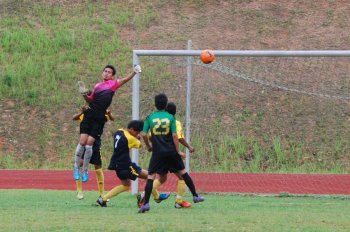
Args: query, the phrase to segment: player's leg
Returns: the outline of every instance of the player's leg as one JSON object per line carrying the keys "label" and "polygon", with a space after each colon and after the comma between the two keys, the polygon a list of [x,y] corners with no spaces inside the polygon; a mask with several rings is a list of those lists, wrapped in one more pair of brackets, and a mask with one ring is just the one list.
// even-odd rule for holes
{"label": "player's leg", "polygon": [[[80,200],[84,198],[82,184],[81,178],[78,178],[80,179],[75,181],[76,183],[77,194],[77,198]],[[80,166],[83,166],[82,165],[82,159],[80,162]],[[80,171],[80,167],[79,168],[79,173]]]}
{"label": "player's leg", "polygon": [[89,136],[88,136],[85,148],[85,152],[84,156],[83,167],[82,182],[87,182],[89,177],[88,174],[88,168],[93,152],[93,144],[95,143],[96,139],[99,139],[103,132],[104,122],[94,121],[89,123],[91,123],[91,128]]}
{"label": "player's leg", "polygon": [[[97,199],[97,203],[102,207],[107,207],[107,203],[108,199],[110,199],[116,196],[121,193],[129,190],[130,189],[131,181],[128,179],[120,179],[121,183],[121,185],[119,185],[110,190],[108,193],[103,196],[101,196]],[[117,173],[118,177],[120,176]]]}
{"label": "player's leg", "polygon": [[138,212],[141,213],[143,213],[150,210],[149,202],[150,196],[152,192],[153,187],[153,183],[156,176],[156,172],[164,170],[161,168],[164,167],[164,161],[165,161],[163,157],[153,153],[150,160],[148,174],[147,180],[145,188],[145,201],[141,208],[140,208]]}
{"label": "player's leg", "polygon": [[166,182],[167,178],[167,174],[165,173],[166,174],[161,174],[159,175],[159,179],[155,179],[153,183],[152,196],[153,194],[154,200],[157,203],[163,202],[161,201],[168,199],[170,195],[170,193],[159,193],[157,189],[163,184]]}
{"label": "player's leg", "polygon": [[96,178],[97,182],[98,191],[100,196],[103,196],[104,194],[104,176],[103,171],[101,166],[97,165],[95,165]]}
{"label": "player's leg", "polygon": [[154,173],[155,174],[150,174],[148,175],[146,184],[144,193],[145,191],[144,203],[140,208],[138,212],[141,213],[145,213],[145,212],[150,210],[149,202],[150,196],[152,192],[154,179],[155,179],[156,174]]}
{"label": "player's leg", "polygon": [[131,185],[131,180],[136,180],[136,179],[139,175],[142,169],[135,164],[132,165],[131,164],[128,168],[122,169],[117,169],[116,172],[117,176],[121,181],[122,184],[117,186],[111,190],[105,195],[97,200],[97,203],[101,205],[103,207],[107,207],[106,202],[111,198],[121,193],[129,190]]}
{"label": "player's leg", "polygon": [[88,136],[87,134],[80,134],[80,137],[79,142],[76,148],[74,156],[74,178],[75,180],[79,180],[80,178],[80,163],[83,155],[85,151],[85,147]]}
{"label": "player's leg", "polygon": [[97,184],[99,195],[102,196],[104,195],[104,174],[102,168],[102,163],[100,149],[101,145],[101,141],[99,137],[95,142],[93,146],[93,153],[90,162],[91,165],[92,163],[95,167],[95,169]]}
{"label": "player's leg", "polygon": [[[157,189],[162,184],[166,182],[167,176],[165,173],[164,175],[160,176],[160,179],[155,179],[153,183],[152,194],[154,199],[156,203],[160,203],[160,202],[169,198],[170,194],[168,193],[159,193]],[[145,196],[144,193],[138,193],[137,196],[137,204],[139,208],[144,204],[144,200]],[[142,170],[139,175],[139,178],[146,180],[147,180],[148,173],[149,172],[143,169]]]}
{"label": "player's leg", "polygon": [[204,201],[204,198],[200,196],[197,194],[195,186],[192,179],[188,173],[187,173],[185,169],[181,170],[177,173],[180,175],[191,192],[193,196],[193,201],[194,203],[198,203]]}
{"label": "player's leg", "polygon": [[89,177],[88,175],[88,171],[89,163],[93,153],[93,145],[95,141],[95,139],[93,137],[89,136],[87,142],[87,143],[85,147],[85,151],[83,163],[82,172],[82,180],[83,182],[87,182]]}
{"label": "player's leg", "polygon": [[128,179],[123,179],[125,180],[121,180],[121,182],[122,184],[115,187],[111,190],[105,195],[103,197],[99,197],[97,201],[97,202],[100,206],[105,207],[107,206],[107,201],[112,198],[123,192],[127,191],[130,189],[131,181]]}
{"label": "player's leg", "polygon": [[195,186],[190,175],[186,172],[183,161],[179,155],[175,155],[177,156],[172,156],[172,158],[168,160],[170,161],[169,165],[171,165],[169,168],[169,170],[175,173],[180,180],[183,179],[185,183],[191,192],[193,196],[193,200],[195,204],[196,203],[204,201],[204,200],[205,199],[197,194]]}
{"label": "player's leg", "polygon": [[188,202],[184,200],[184,196],[186,191],[186,184],[184,180],[183,180],[181,175],[177,173],[174,174],[177,175],[178,179],[177,189],[177,193],[175,203],[175,208],[187,208],[191,207],[191,203]]}

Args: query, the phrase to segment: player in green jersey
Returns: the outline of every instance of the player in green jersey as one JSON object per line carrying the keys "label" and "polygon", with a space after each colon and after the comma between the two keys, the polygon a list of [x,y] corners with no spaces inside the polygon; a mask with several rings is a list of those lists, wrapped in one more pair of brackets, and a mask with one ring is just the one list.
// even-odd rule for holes
{"label": "player in green jersey", "polygon": [[[145,189],[145,200],[143,206],[139,209],[139,213],[143,213],[150,210],[149,201],[153,186],[153,183],[157,173],[162,177],[169,172],[175,173],[179,179],[183,179],[193,196],[194,203],[202,202],[205,199],[197,194],[194,183],[189,175],[186,171],[181,157],[185,155],[179,149],[179,141],[176,132],[176,121],[174,116],[165,111],[168,101],[168,97],[162,93],[155,96],[155,106],[157,110],[148,116],[145,121],[142,133],[142,136],[149,151],[152,151],[151,159],[149,164],[148,177]],[[148,137],[148,132],[152,133],[149,141]]]}

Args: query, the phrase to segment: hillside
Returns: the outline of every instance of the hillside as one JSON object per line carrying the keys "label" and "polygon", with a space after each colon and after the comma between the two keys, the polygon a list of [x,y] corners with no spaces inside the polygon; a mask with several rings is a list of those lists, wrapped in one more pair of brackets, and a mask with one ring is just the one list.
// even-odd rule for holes
{"label": "hillside", "polygon": [[[90,87],[99,80],[100,70],[109,61],[120,64],[120,75],[127,75],[132,59],[132,49],[186,49],[188,39],[192,39],[193,49],[238,50],[350,50],[350,3],[343,1],[322,0],[318,1],[266,1],[260,0],[236,1],[153,1],[146,3],[139,1],[130,1],[107,3],[107,1],[90,1],[86,3],[79,1],[19,1],[13,5],[11,1],[4,0],[0,2],[0,76],[1,80],[0,103],[0,168],[66,168],[70,166],[74,149],[78,140],[78,125],[70,119],[78,111],[82,102],[74,86],[76,79],[64,77],[69,75],[94,76],[87,81]],[[91,52],[87,51],[55,61],[55,56],[59,56],[64,49],[84,45],[67,41],[58,48],[55,54],[44,54],[41,59],[53,59],[48,67],[56,67],[52,74],[57,81],[57,85],[48,87],[43,93],[28,90],[24,96],[10,91],[13,87],[9,70],[13,72],[21,72],[21,66],[28,63],[17,63],[10,58],[15,52],[19,58],[36,52],[24,47],[18,54],[6,45],[8,31],[17,31],[23,28],[24,35],[28,29],[42,31],[54,37],[55,32],[52,25],[74,31],[78,37],[78,30],[98,30],[97,25],[112,33],[99,39],[89,46],[101,49]],[[117,117],[116,124],[107,124],[104,135],[106,157],[110,152],[110,137],[114,129],[121,126],[131,117],[131,82],[115,96],[111,109]],[[227,86],[224,79],[217,78],[211,86],[216,85],[219,94],[213,93],[208,99],[217,98],[207,104],[207,115],[212,115],[210,103],[217,105],[221,103],[227,108],[224,92],[219,92]],[[345,170],[349,170],[347,142],[337,157],[326,161],[336,163],[341,162],[340,166]],[[99,43],[106,47],[109,42],[121,45],[111,53],[103,53]],[[210,170],[210,164],[203,158],[197,158],[202,165],[197,169]],[[96,25],[85,25],[88,18],[98,18]],[[248,161],[252,159],[251,150],[240,158]],[[232,84],[236,90],[249,87],[245,84]],[[42,68],[43,60],[37,59],[36,69]],[[21,80],[29,87],[31,79],[26,83],[26,78],[31,78],[30,74]],[[228,124],[234,124],[235,118],[225,118]],[[64,94],[58,99],[52,97],[58,92]],[[98,54],[95,61],[88,58],[92,54]],[[346,108],[348,103],[342,101],[340,109]],[[28,38],[29,44],[36,40],[34,36]],[[262,161],[258,166],[263,168],[266,164]],[[279,99],[285,99],[285,94],[280,94]],[[229,171],[240,171],[239,166]],[[233,105],[239,110],[243,105]],[[344,112],[345,121],[350,116]],[[305,154],[305,159],[309,159],[310,154]],[[14,23],[13,17],[21,23]],[[126,9],[124,13],[116,9]],[[202,152],[208,152],[207,148],[203,148]],[[260,88],[251,91],[261,92]],[[237,153],[237,147],[231,150]],[[304,162],[303,156],[298,162]],[[35,86],[42,86],[39,81]],[[291,105],[292,111],[297,106]],[[47,15],[55,15],[53,19]],[[246,100],[241,103],[250,104]],[[39,74],[43,79],[45,74]],[[249,132],[243,134],[249,137]],[[283,112],[287,115],[291,112]],[[245,114],[242,109],[241,115]]]}

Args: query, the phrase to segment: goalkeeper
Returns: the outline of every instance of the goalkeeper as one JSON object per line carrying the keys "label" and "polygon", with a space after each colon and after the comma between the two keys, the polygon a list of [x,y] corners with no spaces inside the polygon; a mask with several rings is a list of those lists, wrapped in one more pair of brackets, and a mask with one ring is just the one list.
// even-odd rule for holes
{"label": "goalkeeper", "polygon": [[111,65],[106,65],[103,70],[102,75],[103,81],[96,84],[90,96],[86,95],[88,91],[85,87],[83,82],[80,82],[79,90],[85,100],[89,104],[89,108],[85,111],[83,120],[80,124],[80,135],[79,142],[76,149],[74,157],[74,180],[80,180],[80,160],[84,154],[82,177],[82,182],[87,182],[89,177],[88,174],[88,167],[93,151],[93,145],[96,139],[102,135],[105,122],[106,122],[105,114],[107,109],[111,103],[116,90],[133,78],[136,74],[141,72],[141,67],[138,65],[134,67],[134,71],[124,78],[119,79],[115,79],[116,71],[115,67]]}

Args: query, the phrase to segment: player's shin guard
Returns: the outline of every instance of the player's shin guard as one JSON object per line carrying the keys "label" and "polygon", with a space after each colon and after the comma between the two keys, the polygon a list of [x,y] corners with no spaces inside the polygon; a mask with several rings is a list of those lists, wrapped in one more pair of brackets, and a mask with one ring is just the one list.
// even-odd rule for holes
{"label": "player's shin guard", "polygon": [[129,190],[129,186],[128,186],[121,185],[117,186],[111,190],[104,196],[102,197],[103,201],[108,201],[106,200],[110,199],[115,196],[122,192],[128,191]]}
{"label": "player's shin guard", "polygon": [[191,178],[188,174],[187,171],[186,173],[182,175],[182,177],[190,191],[191,191],[192,195],[197,197],[198,195],[196,191],[195,186]]}
{"label": "player's shin guard", "polygon": [[103,196],[104,192],[104,176],[102,168],[97,169],[95,171],[96,173],[98,189],[100,196]]}
{"label": "player's shin guard", "polygon": [[87,171],[88,170],[88,166],[91,158],[92,156],[93,150],[91,145],[86,145],[85,147],[85,151],[83,165],[83,171]]}
{"label": "player's shin guard", "polygon": [[147,182],[145,188],[145,200],[144,204],[148,204],[149,202],[150,196],[152,191],[153,185],[154,180],[150,179],[147,179]]}
{"label": "player's shin guard", "polygon": [[82,183],[81,179],[77,180],[76,179],[76,184],[77,192],[82,191]]}
{"label": "player's shin guard", "polygon": [[152,196],[153,194],[154,199],[159,199],[159,192],[157,190],[161,184],[159,180],[157,178],[155,181],[154,179],[152,191]]}
{"label": "player's shin guard", "polygon": [[74,168],[79,168],[80,166],[80,161],[85,149],[85,146],[83,146],[79,143],[77,146],[75,153],[74,160]]}
{"label": "player's shin guard", "polygon": [[181,201],[186,191],[186,184],[184,180],[178,180],[177,193],[176,199]]}

